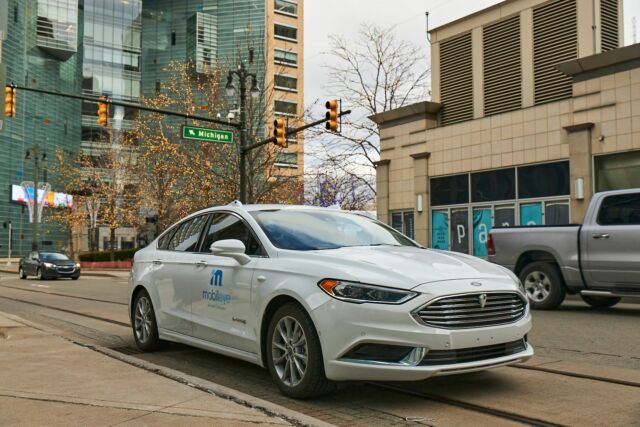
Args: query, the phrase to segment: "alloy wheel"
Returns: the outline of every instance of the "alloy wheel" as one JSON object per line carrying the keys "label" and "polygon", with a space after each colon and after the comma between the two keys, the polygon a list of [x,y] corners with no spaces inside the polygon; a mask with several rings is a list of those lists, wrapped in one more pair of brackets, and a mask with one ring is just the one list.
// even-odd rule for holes
{"label": "alloy wheel", "polygon": [[525,279],[524,286],[529,299],[539,302],[544,301],[549,296],[551,289],[551,281],[547,275],[540,271],[533,271],[527,275]]}
{"label": "alloy wheel", "polygon": [[151,304],[147,296],[143,296],[139,298],[135,309],[134,326],[136,337],[140,343],[146,343],[149,339],[151,337],[153,324],[151,309]]}
{"label": "alloy wheel", "polygon": [[271,347],[273,363],[276,372],[280,380],[286,385],[290,387],[296,387],[303,379],[307,370],[308,354],[307,340],[302,325],[294,318],[290,316],[284,316],[277,324],[273,334]]}

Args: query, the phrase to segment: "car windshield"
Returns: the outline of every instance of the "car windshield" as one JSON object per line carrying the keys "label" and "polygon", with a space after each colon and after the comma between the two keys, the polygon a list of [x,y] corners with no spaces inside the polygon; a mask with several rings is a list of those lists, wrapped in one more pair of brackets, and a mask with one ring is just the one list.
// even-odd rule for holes
{"label": "car windshield", "polygon": [[256,211],[250,212],[274,246],[283,249],[304,251],[313,250],[335,249],[344,247],[363,246],[409,246],[416,247],[415,243],[397,231],[375,220],[356,214],[338,211],[316,210],[295,210],[284,209],[280,210],[270,210]]}
{"label": "car windshield", "polygon": [[64,260],[69,260],[69,259],[66,255],[59,253],[51,253],[44,252],[40,253],[40,258],[45,261]]}

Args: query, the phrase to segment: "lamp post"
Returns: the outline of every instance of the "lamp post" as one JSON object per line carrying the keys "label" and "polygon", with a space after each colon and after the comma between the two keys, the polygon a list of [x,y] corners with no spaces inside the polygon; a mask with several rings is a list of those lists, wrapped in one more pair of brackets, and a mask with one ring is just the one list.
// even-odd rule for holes
{"label": "lamp post", "polygon": [[247,169],[246,160],[247,150],[245,150],[247,143],[247,126],[246,101],[247,79],[251,76],[252,82],[250,94],[253,99],[259,98],[260,90],[258,86],[256,74],[248,72],[242,61],[236,70],[229,71],[227,82],[225,89],[227,96],[231,97],[235,95],[236,90],[233,84],[233,76],[235,75],[239,78],[240,112],[240,183],[239,196],[240,202],[247,203]]}
{"label": "lamp post", "polygon": [[[26,151],[25,160],[33,160],[34,164],[34,179],[33,183],[34,195],[34,201],[32,213],[33,217],[32,224],[32,245],[31,250],[34,251],[38,250],[38,228],[39,224],[38,212],[39,208],[38,193],[40,169],[40,162],[47,163],[47,156],[45,152],[39,157],[39,148],[37,144]],[[46,183],[46,168],[44,172]]]}

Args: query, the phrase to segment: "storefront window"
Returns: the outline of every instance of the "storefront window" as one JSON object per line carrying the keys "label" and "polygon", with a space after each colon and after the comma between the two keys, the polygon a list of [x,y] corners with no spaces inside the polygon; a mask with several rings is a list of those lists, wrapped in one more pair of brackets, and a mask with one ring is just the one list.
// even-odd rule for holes
{"label": "storefront window", "polygon": [[569,181],[569,161],[558,162],[519,167],[518,170],[518,199],[550,197],[570,194]]}
{"label": "storefront window", "polygon": [[529,203],[520,205],[520,225],[529,226],[542,225],[542,202],[536,203]]}
{"label": "storefront window", "polygon": [[461,175],[450,176],[431,179],[431,205],[434,206],[460,204],[469,202],[469,187],[468,174],[463,174]]}
{"label": "storefront window", "polygon": [[408,237],[412,239],[414,238],[414,215],[413,211],[406,211],[402,212],[391,212],[391,224],[392,228],[402,233]]}
{"label": "storefront window", "polygon": [[436,249],[447,250],[449,249],[449,217],[448,210],[443,210],[435,211],[432,211],[432,235],[431,237],[432,247]]}
{"label": "storefront window", "polygon": [[471,174],[471,188],[472,202],[486,202],[504,200],[514,200],[516,196],[515,168],[505,169],[475,173]]}
{"label": "storefront window", "polygon": [[451,235],[451,250],[456,252],[469,253],[469,235],[468,231],[469,223],[469,214],[467,208],[463,208],[459,209],[451,209],[451,221],[450,225]]}
{"label": "storefront window", "polygon": [[594,160],[595,180],[595,186],[597,192],[621,189],[637,188],[640,184],[640,151],[608,155],[596,156]]}
{"label": "storefront window", "polygon": [[473,255],[478,256],[487,256],[487,250],[486,245],[489,232],[492,226],[491,209],[490,207],[484,207],[480,208],[474,208],[473,213]]}

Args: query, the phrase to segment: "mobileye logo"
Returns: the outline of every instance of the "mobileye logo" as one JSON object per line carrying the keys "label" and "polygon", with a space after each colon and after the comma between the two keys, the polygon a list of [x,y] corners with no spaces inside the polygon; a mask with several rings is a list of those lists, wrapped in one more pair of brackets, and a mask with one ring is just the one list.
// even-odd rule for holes
{"label": "mobileye logo", "polygon": [[[231,295],[222,292],[218,290],[212,290],[204,289],[202,295],[203,299],[211,302],[220,303],[224,305],[228,304],[231,300]],[[223,274],[223,270],[212,270],[209,285],[215,287],[222,287]]]}
{"label": "mobileye logo", "polygon": [[212,270],[211,274],[210,283],[211,286],[217,286],[221,287],[222,285],[222,277],[223,273],[222,270]]}

